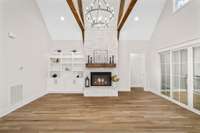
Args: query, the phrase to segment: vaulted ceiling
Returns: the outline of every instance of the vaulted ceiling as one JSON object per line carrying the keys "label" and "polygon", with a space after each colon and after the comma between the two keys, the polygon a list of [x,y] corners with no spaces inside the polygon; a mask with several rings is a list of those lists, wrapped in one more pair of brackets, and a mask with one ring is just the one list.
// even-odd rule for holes
{"label": "vaulted ceiling", "polygon": [[[120,33],[120,40],[150,40],[161,14],[164,8],[166,0],[138,0],[138,1],[135,6],[127,20],[124,25]],[[137,22],[136,19],[139,19]]]}
{"label": "vaulted ceiling", "polygon": [[[166,0],[108,0],[109,4],[113,6],[115,11],[115,15],[114,19],[110,22],[108,30],[120,30],[120,34],[119,39],[122,40],[149,40],[154,30],[163,8]],[[93,30],[84,15],[86,7],[94,0],[36,0],[39,8],[52,40],[82,40],[84,37],[84,30]],[[137,17],[137,22],[136,20]]]}

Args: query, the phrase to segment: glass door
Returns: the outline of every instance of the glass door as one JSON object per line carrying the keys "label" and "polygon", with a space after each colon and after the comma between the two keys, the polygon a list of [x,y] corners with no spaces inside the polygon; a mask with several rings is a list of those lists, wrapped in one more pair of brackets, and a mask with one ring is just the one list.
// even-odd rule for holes
{"label": "glass door", "polygon": [[180,62],[180,52],[178,51],[174,51],[172,54],[172,95],[173,99],[177,100],[178,102],[179,100],[179,85],[180,83],[179,78],[180,72],[179,68],[180,70],[180,64],[179,66]]}
{"label": "glass door", "polygon": [[174,99],[182,103],[187,104],[188,99],[187,94],[187,85],[188,73],[187,69],[188,65],[188,59],[187,54],[188,56],[187,49],[180,49],[182,50],[174,51],[172,53],[172,95],[173,99]]}
{"label": "glass door", "polygon": [[161,93],[167,96],[170,96],[170,52],[168,51],[166,52],[164,52],[160,54],[161,68]]}
{"label": "glass door", "polygon": [[194,63],[193,65],[194,69],[193,80],[194,84],[193,99],[193,104],[194,108],[198,109],[199,111],[200,109],[200,47],[197,47],[193,49],[193,63]]}
{"label": "glass door", "polygon": [[181,59],[180,64],[180,102],[186,104],[188,104],[188,90],[187,88],[188,84],[187,80],[188,82],[188,54],[187,49],[184,49],[180,51],[180,61]]}

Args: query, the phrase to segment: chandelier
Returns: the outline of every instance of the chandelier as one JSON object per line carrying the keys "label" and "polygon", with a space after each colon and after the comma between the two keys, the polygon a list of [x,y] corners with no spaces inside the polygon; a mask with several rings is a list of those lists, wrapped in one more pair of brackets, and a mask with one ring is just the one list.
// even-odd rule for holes
{"label": "chandelier", "polygon": [[91,26],[92,27],[96,27],[98,28],[103,27],[108,27],[108,25],[113,18],[114,16],[114,8],[109,5],[107,1],[108,0],[93,0],[93,1],[88,8],[87,6],[86,9],[86,17],[89,22],[90,22]]}

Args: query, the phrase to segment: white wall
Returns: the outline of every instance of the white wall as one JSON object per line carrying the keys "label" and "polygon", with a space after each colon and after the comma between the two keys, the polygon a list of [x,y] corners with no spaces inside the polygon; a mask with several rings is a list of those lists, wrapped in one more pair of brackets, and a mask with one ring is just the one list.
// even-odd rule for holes
{"label": "white wall", "polygon": [[119,91],[130,91],[131,84],[130,80],[130,62],[129,57],[130,53],[141,53],[145,54],[146,52],[146,48],[148,47],[149,43],[149,41],[119,41],[119,68],[120,84]]}
{"label": "white wall", "polygon": [[158,50],[164,48],[180,44],[180,43],[185,41],[190,40],[197,38],[200,38],[200,1],[198,0],[191,0],[186,6],[174,13],[173,12],[173,0],[167,0],[166,5],[159,21],[153,35],[151,40],[151,44],[149,45],[149,49],[147,55],[148,74],[148,78],[150,81],[149,89],[150,87],[152,91],[158,92],[160,88],[160,64],[159,59]]}
{"label": "white wall", "polygon": [[51,42],[49,45],[49,52],[51,53],[52,51],[60,49],[66,51],[66,52],[69,51],[69,52],[75,49],[78,51],[83,52],[83,49],[84,45],[82,40],[78,41],[80,40],[59,40],[55,41],[56,40],[52,41]]}
{"label": "white wall", "polygon": [[[0,107],[1,112],[0,116],[25,103],[46,93],[46,87],[47,65],[47,61],[45,55],[48,50],[48,45],[50,40],[47,32],[46,27],[42,20],[42,18],[36,4],[34,0],[1,0],[1,12],[0,17],[1,22],[0,28],[2,33],[1,37],[3,38],[3,43],[0,43],[0,47],[3,52],[3,60],[6,60],[3,62],[4,68],[2,70],[2,64],[0,64],[0,70],[4,72],[3,79],[4,86],[1,85],[0,94],[5,96],[3,98],[1,95],[0,103]],[[10,101],[10,86],[20,85],[18,84],[23,84],[23,100],[20,104],[11,106]],[[12,39],[8,38],[8,32],[12,32],[16,35],[16,39]],[[0,57],[2,60],[2,53]]]}
{"label": "white wall", "polygon": [[4,105],[4,102],[5,96],[3,92],[4,90],[3,91],[4,85],[4,69],[3,71],[4,67],[4,60],[3,55],[4,57],[3,48],[3,29],[2,31],[3,25],[3,20],[2,22],[3,18],[3,6],[2,2],[4,1],[0,1],[0,30],[1,28],[0,33],[0,61],[1,59],[0,64],[0,114],[4,112],[3,111],[2,109]]}

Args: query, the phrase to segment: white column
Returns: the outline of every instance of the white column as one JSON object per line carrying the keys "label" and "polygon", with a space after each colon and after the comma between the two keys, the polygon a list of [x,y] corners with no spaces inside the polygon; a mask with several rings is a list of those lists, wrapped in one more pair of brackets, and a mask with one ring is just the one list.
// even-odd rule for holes
{"label": "white column", "polygon": [[188,106],[192,108],[193,108],[193,49],[194,48],[190,47],[188,49]]}

